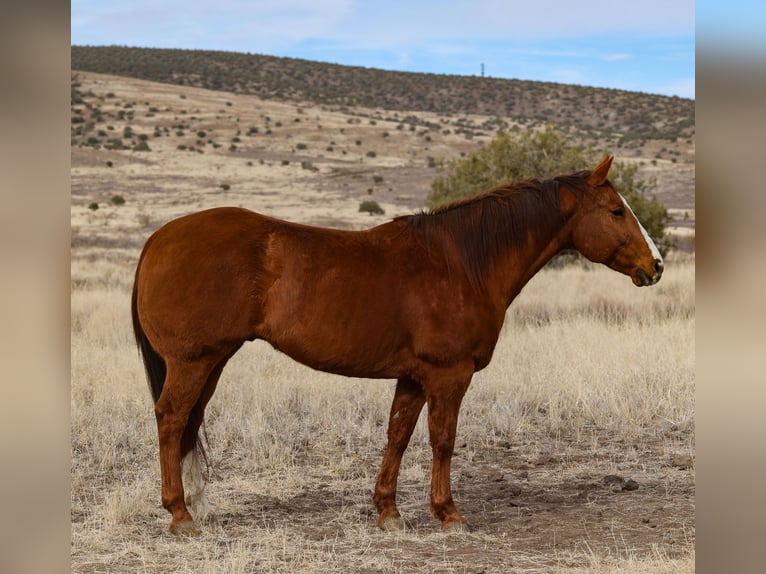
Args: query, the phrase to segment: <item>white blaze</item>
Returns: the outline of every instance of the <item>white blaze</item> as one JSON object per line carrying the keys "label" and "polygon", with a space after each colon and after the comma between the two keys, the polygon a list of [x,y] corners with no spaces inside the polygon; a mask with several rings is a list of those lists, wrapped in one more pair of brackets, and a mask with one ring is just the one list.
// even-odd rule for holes
{"label": "white blaze", "polygon": [[663,261],[662,257],[658,249],[653,241],[643,226],[635,215],[633,211],[624,197],[620,193],[620,196],[626,208],[628,209],[635,219],[648,246],[651,252],[653,257],[658,260],[662,263]]}

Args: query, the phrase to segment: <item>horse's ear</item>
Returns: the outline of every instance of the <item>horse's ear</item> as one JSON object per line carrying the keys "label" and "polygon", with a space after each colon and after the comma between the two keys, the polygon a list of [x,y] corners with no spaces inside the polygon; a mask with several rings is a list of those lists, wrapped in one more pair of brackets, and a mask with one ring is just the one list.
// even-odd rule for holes
{"label": "horse's ear", "polygon": [[608,173],[614,156],[606,155],[600,163],[592,172],[588,179],[588,183],[592,188],[603,184],[607,179]]}

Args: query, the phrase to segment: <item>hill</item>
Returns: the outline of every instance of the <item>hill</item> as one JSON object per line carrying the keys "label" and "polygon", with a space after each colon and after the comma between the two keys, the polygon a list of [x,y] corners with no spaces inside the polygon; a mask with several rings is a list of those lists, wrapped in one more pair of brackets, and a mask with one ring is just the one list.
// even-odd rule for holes
{"label": "hill", "polygon": [[449,115],[471,114],[499,118],[510,117],[522,122],[553,121],[561,126],[595,131],[610,135],[623,145],[654,139],[688,138],[694,135],[694,101],[688,99],[573,85],[480,77],[397,72],[259,55],[216,51],[134,48],[114,46],[100,47],[73,46],[71,54],[72,69],[259,96],[265,99],[310,103],[336,107],[355,106],[393,110],[423,111]]}
{"label": "hill", "polygon": [[[442,161],[467,155],[487,144],[500,130],[516,131],[554,120],[575,143],[614,153],[619,160],[637,163],[640,178],[657,178],[657,196],[670,210],[681,249],[693,249],[695,140],[693,101],[610,90],[497,79],[396,73],[260,56],[192,51],[73,47],[71,107],[73,242],[79,245],[119,245],[184,212],[220,204],[239,205],[310,224],[363,228],[378,220],[358,211],[362,203],[372,199],[382,206],[386,218],[419,209]],[[499,110],[505,92],[523,102],[512,115]],[[635,126],[623,117],[622,107],[629,109]],[[126,201],[126,205],[112,205],[115,195]],[[545,110],[557,111],[551,118]]]}

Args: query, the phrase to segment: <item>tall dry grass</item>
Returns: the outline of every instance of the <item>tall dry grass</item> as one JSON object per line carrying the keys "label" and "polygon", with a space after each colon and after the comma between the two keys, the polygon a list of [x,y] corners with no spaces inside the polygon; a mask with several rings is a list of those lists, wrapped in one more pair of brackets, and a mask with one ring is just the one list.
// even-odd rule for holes
{"label": "tall dry grass", "polygon": [[[684,547],[643,552],[609,542],[594,549],[585,533],[579,550],[564,549],[558,554],[514,550],[513,535],[476,532],[460,540],[438,533],[427,516],[431,456],[424,416],[420,419],[401,469],[400,508],[413,527],[403,534],[385,535],[376,531],[370,496],[384,444],[392,382],[347,379],[313,371],[288,359],[261,342],[246,345],[228,364],[206,414],[206,435],[210,459],[208,495],[214,510],[200,539],[175,539],[166,533],[169,516],[161,507],[156,435],[152,404],[130,329],[129,303],[134,253],[111,259],[73,258],[71,310],[72,563],[74,571],[201,572],[496,571],[693,572],[693,531]],[[694,453],[694,260],[682,258],[668,261],[666,274],[656,288],[636,289],[627,278],[590,264],[542,271],[513,304],[490,367],[476,375],[462,406],[452,480],[468,475],[501,445],[510,445],[508,464],[553,455],[565,462],[559,472],[578,477],[589,464],[588,452],[608,469],[633,456],[637,465],[646,452],[660,458]],[[456,497],[460,508],[461,486],[457,480]]]}

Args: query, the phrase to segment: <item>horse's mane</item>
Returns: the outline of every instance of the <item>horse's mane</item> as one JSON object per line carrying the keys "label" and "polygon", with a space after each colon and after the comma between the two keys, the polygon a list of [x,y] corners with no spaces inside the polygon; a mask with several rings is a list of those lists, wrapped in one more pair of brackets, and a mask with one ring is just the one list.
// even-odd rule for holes
{"label": "horse's mane", "polygon": [[541,237],[554,233],[563,223],[559,205],[559,190],[562,185],[580,194],[587,186],[587,178],[591,172],[584,171],[544,180],[534,179],[502,185],[489,191],[467,199],[462,199],[428,211],[396,218],[405,224],[405,228],[429,251],[439,246],[446,251],[448,243],[452,243],[458,251],[462,265],[473,287],[478,290],[484,287],[485,271],[497,255],[513,247],[524,247],[531,237]]}

